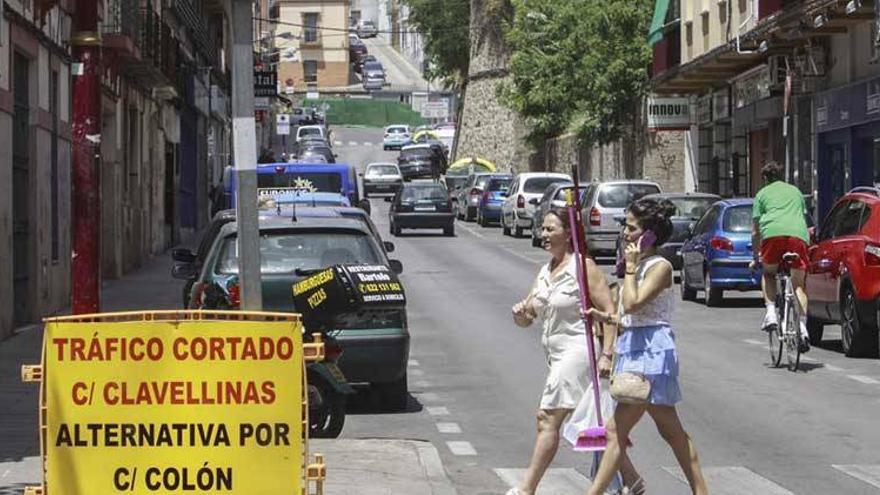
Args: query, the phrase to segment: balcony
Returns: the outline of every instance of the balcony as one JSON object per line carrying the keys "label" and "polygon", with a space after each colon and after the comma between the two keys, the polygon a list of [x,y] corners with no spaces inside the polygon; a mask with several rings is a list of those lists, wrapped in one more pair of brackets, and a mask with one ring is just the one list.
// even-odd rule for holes
{"label": "balcony", "polygon": [[209,1],[200,2],[193,0],[170,0],[167,4],[170,11],[175,15],[182,25],[186,27],[193,42],[197,50],[204,55],[210,64],[216,65],[218,58],[218,45],[212,42],[213,38],[207,22],[207,16],[208,12],[203,7],[213,3]]}
{"label": "balcony", "polygon": [[176,78],[177,64],[177,41],[173,36],[172,31],[150,5],[141,8],[139,0],[120,0],[111,5],[111,23],[104,24],[104,45],[109,57],[109,63],[120,73],[142,88],[150,89],[167,85]]}
{"label": "balcony", "polygon": [[102,27],[103,48],[111,51],[116,58],[125,60],[140,57],[137,42],[140,36],[142,28],[142,20],[139,0],[110,0],[107,5],[108,14]]}

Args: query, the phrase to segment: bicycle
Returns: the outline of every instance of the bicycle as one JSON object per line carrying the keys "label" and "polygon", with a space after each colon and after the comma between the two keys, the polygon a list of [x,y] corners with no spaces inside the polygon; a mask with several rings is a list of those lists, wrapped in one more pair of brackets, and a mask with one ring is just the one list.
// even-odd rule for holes
{"label": "bicycle", "polygon": [[791,281],[790,268],[791,264],[799,258],[798,253],[788,252],[783,255],[782,261],[779,265],[776,277],[778,286],[776,306],[779,313],[778,324],[769,330],[768,334],[771,363],[773,367],[781,367],[783,349],[785,350],[787,362],[787,370],[796,371],[799,365],[801,352],[802,338],[799,325],[803,312]]}

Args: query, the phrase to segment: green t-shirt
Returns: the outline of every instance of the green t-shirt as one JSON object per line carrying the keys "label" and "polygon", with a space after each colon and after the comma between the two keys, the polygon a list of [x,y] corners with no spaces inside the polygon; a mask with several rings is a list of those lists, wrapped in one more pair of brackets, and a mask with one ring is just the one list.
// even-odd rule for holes
{"label": "green t-shirt", "polygon": [[753,205],[753,217],[758,225],[761,239],[784,236],[797,237],[809,244],[809,238],[805,215],[806,208],[802,193],[798,188],[783,181],[776,181],[763,187],[756,196]]}

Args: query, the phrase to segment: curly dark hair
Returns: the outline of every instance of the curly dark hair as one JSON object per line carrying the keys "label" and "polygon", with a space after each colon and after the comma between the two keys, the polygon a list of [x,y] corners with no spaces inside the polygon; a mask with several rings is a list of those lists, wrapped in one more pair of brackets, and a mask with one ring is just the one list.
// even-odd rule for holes
{"label": "curly dark hair", "polygon": [[781,180],[783,179],[784,171],[784,167],[776,161],[767,161],[762,167],[762,176],[764,180],[768,183],[770,183]]}
{"label": "curly dark hair", "polygon": [[644,230],[652,230],[656,236],[657,240],[655,244],[658,247],[668,241],[673,231],[673,226],[670,218],[676,213],[676,208],[674,204],[668,200],[659,201],[652,199],[643,198],[633,202],[628,206],[626,211],[630,213],[635,218],[639,225]]}

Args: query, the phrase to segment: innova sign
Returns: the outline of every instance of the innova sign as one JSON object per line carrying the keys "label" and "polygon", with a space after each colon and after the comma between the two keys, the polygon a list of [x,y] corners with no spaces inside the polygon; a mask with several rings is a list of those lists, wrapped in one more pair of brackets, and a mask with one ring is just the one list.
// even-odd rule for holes
{"label": "innova sign", "polygon": [[686,97],[649,97],[647,103],[648,130],[652,132],[659,131],[684,130],[689,130],[691,123],[690,100]]}

